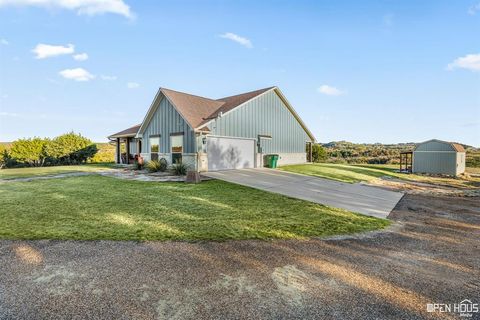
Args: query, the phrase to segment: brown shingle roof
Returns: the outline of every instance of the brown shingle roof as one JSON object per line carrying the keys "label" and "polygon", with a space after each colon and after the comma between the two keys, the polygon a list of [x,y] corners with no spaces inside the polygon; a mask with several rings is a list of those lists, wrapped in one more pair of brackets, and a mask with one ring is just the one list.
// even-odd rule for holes
{"label": "brown shingle roof", "polygon": [[[149,113],[153,112],[155,102],[160,93],[167,97],[184,119],[193,129],[198,130],[209,131],[209,127],[204,127],[209,121],[216,118],[220,112],[225,113],[266,92],[277,87],[266,88],[232,96],[221,98],[216,100],[204,97],[189,94],[165,88],[161,88],[150,108]],[[141,127],[141,125],[138,125],[110,136],[110,137],[125,136],[135,136]],[[295,112],[291,110],[294,115],[310,137],[315,141],[314,137],[307,128]],[[144,123],[149,115],[147,114]]]}
{"label": "brown shingle roof", "polygon": [[139,129],[141,125],[142,124],[139,124],[124,130],[116,133],[109,136],[109,138],[126,137],[131,137],[135,136]]}
{"label": "brown shingle roof", "polygon": [[173,104],[184,118],[193,128],[196,128],[205,121],[203,119],[208,117],[222,106],[224,102],[180,92],[168,89],[162,88],[161,91]]}
{"label": "brown shingle roof", "polygon": [[217,101],[222,101],[225,103],[215,112],[215,116],[216,115],[220,112],[224,113],[231,110],[236,107],[261,94],[269,90],[275,88],[273,87],[269,87],[267,88],[261,89],[245,93],[227,97],[221,98],[222,99],[217,99]]}

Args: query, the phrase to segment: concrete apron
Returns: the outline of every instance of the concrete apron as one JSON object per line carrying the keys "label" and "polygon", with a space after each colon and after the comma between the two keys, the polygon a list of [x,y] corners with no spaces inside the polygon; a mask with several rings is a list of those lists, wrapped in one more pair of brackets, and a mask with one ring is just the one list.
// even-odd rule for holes
{"label": "concrete apron", "polygon": [[358,184],[351,184],[310,176],[263,168],[256,169],[248,169],[208,172],[202,174],[209,177],[226,181],[288,196],[330,206],[344,209],[370,216],[382,218],[386,218],[390,213],[404,194],[400,192],[386,190],[375,187]]}

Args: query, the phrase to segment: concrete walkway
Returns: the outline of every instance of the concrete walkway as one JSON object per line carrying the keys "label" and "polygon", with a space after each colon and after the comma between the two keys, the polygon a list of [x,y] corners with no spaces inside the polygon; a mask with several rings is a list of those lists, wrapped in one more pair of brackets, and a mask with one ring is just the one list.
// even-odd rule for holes
{"label": "concrete walkway", "polygon": [[391,191],[360,184],[351,184],[276,170],[261,168],[257,169],[245,169],[202,173],[206,176],[263,190],[282,194],[288,196],[348,210],[375,217],[386,218],[398,202],[402,197],[404,193]]}

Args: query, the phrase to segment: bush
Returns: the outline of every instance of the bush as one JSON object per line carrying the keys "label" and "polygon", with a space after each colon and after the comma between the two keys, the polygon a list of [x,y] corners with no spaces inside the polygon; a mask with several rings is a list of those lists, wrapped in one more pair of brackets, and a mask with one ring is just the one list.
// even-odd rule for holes
{"label": "bush", "polygon": [[160,167],[159,171],[164,172],[167,170],[168,164],[167,160],[165,158],[161,158],[159,161],[160,165]]}
{"label": "bush", "polygon": [[134,169],[137,170],[142,170],[143,168],[143,164],[141,163],[137,160],[135,160],[134,165]]}
{"label": "bush", "polygon": [[19,139],[13,142],[10,152],[11,157],[20,162],[26,163],[31,166],[43,166],[47,157],[47,145],[51,142],[47,139],[43,139],[35,137],[30,139]]}
{"label": "bush", "polygon": [[88,139],[79,134],[72,132],[58,136],[50,141],[46,146],[46,153],[53,163],[51,164],[74,164],[85,163],[89,159],[93,158],[98,150],[97,146]]}
{"label": "bush", "polygon": [[327,158],[327,153],[325,149],[319,144],[313,144],[312,147],[312,158],[313,162],[317,163],[321,162],[325,162],[325,161]]}
{"label": "bush", "polygon": [[188,167],[185,164],[181,163],[177,163],[173,165],[173,170],[176,176],[177,175],[186,175]]}
{"label": "bush", "polygon": [[150,160],[152,161],[148,161],[145,166],[147,170],[147,171],[152,172],[156,172],[160,171],[161,165],[159,161],[157,160]]}

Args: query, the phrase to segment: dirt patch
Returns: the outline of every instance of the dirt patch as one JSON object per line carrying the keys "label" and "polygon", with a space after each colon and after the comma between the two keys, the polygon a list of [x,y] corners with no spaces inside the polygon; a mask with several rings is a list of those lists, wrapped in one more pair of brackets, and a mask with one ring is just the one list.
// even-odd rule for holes
{"label": "dirt patch", "polygon": [[480,187],[476,186],[473,186],[469,188],[461,187],[445,183],[443,184],[419,182],[403,180],[389,177],[386,177],[381,179],[377,179],[365,184],[385,188],[391,190],[400,191],[409,194],[416,194],[440,196],[467,197],[480,197]]}

